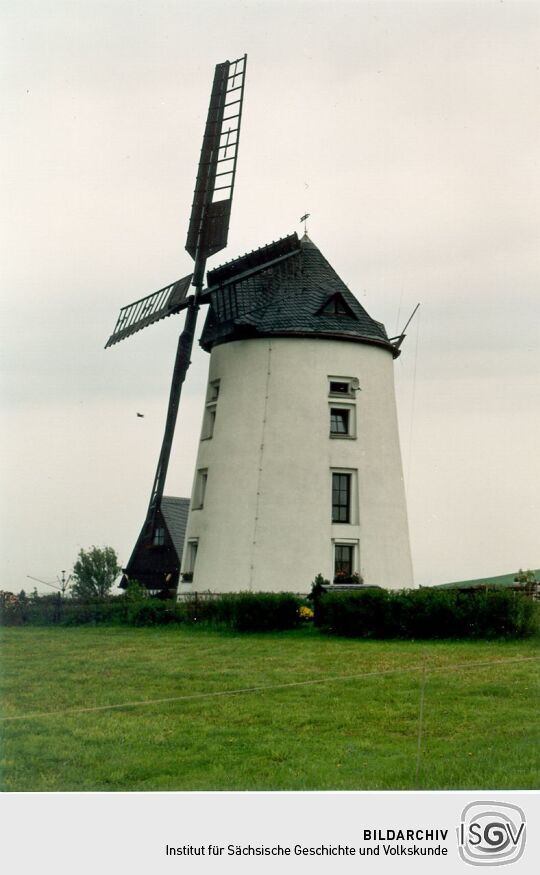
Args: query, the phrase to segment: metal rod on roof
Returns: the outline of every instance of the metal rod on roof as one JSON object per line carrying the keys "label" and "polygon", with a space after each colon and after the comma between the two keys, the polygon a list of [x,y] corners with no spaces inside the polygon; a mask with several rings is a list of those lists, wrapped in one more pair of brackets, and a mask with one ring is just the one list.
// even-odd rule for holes
{"label": "metal rod on roof", "polygon": [[420,306],[419,302],[414,309],[410,317],[400,335],[404,335],[405,332],[408,326],[412,320],[417,311]]}
{"label": "metal rod on roof", "polygon": [[406,336],[405,332],[406,330],[420,306],[420,301],[414,309],[412,313],[404,327],[401,333],[395,337],[390,338],[390,342],[393,342],[394,348],[399,349]]}

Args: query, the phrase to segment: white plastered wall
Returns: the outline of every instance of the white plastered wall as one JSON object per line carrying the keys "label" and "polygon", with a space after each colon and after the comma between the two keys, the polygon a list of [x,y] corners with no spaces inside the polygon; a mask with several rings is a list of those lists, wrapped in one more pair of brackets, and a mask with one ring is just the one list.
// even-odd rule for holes
{"label": "white plastered wall", "polygon": [[[192,583],[180,583],[179,591],[281,591],[308,592],[316,573],[333,580],[333,545],[336,540],[358,545],[355,563],[365,582],[389,588],[411,587],[413,582],[393,380],[393,360],[390,351],[377,346],[334,339],[277,337],[234,341],[215,347],[210,357],[209,384],[220,380],[213,436],[200,441],[196,470],[208,470],[203,508],[190,511],[182,568],[189,570],[189,543],[198,542]],[[331,470],[353,471],[352,522],[333,525],[331,511]],[[355,405],[356,439],[330,438],[330,403]],[[359,389],[351,398],[329,398],[329,377],[357,378]]]}

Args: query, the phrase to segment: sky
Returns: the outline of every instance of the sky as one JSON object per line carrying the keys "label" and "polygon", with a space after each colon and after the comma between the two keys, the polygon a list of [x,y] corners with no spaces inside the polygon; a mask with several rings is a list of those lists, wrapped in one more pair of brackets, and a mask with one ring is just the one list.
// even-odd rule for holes
{"label": "sky", "polygon": [[[178,0],[2,0],[1,266],[2,382],[2,560],[0,588],[16,592],[36,586],[30,575],[51,583],[74,563],[81,547],[112,545],[125,565],[143,522],[161,443],[180,316],[169,318],[104,352],[120,307],[190,273],[192,263],[184,247],[198,158],[215,64],[248,53],[246,90],[229,245],[208,264],[214,266],[302,228],[298,218],[309,211],[309,235],[371,315],[397,335],[418,301],[422,302],[394,368],[416,584],[426,585],[540,567],[539,509],[540,451],[539,306],[540,157],[540,4],[513,2],[348,2],[324,0],[182,2]],[[165,494],[190,495],[209,357],[197,347],[182,399],[182,428],[177,430]]]}

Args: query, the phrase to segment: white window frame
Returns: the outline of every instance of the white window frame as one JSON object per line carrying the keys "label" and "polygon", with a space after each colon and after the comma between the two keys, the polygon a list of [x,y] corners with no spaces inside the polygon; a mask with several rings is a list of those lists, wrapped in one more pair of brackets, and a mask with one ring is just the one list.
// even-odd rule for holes
{"label": "white window frame", "polygon": [[220,379],[209,382],[202,427],[201,440],[207,440],[213,438],[217,406],[220,390]]}
{"label": "white window frame", "polygon": [[[359,524],[359,508],[358,475],[358,469],[335,467],[330,468],[330,517],[332,526],[350,526]],[[333,496],[333,474],[346,474],[350,475],[350,494],[349,499],[350,503],[349,512],[349,522],[334,521],[332,518]]]}
{"label": "white window frame", "polygon": [[332,562],[331,566],[332,570],[332,583],[333,585],[336,572],[336,547],[341,546],[353,547],[352,572],[350,573],[355,573],[361,574],[360,569],[360,544],[359,539],[350,539],[338,537],[332,539]]}
{"label": "white window frame", "polygon": [[[329,437],[332,439],[343,439],[347,440],[356,439],[357,435],[356,424],[356,405],[331,401],[329,404]],[[335,433],[331,431],[331,420],[332,410],[345,410],[349,412],[348,421],[348,433]]]}
{"label": "white window frame", "polygon": [[190,538],[187,543],[186,554],[186,564],[184,568],[182,568],[182,572],[194,576],[194,572],[195,568],[198,549],[199,542],[199,538]]}
{"label": "white window frame", "polygon": [[221,380],[217,379],[210,382],[209,386],[208,391],[207,403],[216,403],[219,397],[220,387],[220,381]]}
{"label": "white window frame", "polygon": [[193,510],[198,510],[203,509],[205,498],[208,476],[208,468],[202,468],[197,470],[196,475],[193,502]]}
{"label": "white window frame", "polygon": [[[328,396],[331,398],[339,398],[343,399],[346,398],[356,400],[356,393],[359,389],[359,382],[358,378],[349,376],[342,376],[328,375]],[[331,386],[332,383],[340,383],[347,384],[348,388],[348,392],[338,392],[332,391]]]}

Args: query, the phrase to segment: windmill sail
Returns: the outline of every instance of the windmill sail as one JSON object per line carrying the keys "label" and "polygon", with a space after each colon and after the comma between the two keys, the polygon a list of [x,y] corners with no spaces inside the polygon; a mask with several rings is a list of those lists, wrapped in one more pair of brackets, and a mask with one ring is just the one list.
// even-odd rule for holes
{"label": "windmill sail", "polygon": [[[145,565],[144,558],[152,547],[157,522],[160,518],[161,506],[183,385],[190,362],[200,303],[209,303],[201,297],[207,258],[224,248],[227,242],[236,171],[247,59],[245,55],[237,60],[216,65],[208,113],[201,151],[186,243],[186,249],[194,260],[193,273],[121,309],[115,328],[106,345],[108,347],[161,319],[185,309],[186,315],[184,327],[179,339],[173,371],[164,435],[145,522],[125,571],[126,578],[137,579],[137,574],[142,577]],[[187,296],[191,284],[194,288],[193,294]],[[177,583],[177,571],[173,586]]]}
{"label": "windmill sail", "polygon": [[187,296],[192,278],[192,273],[180,280],[126,306],[121,309],[114,329],[105,347],[107,348],[130,336],[136,332],[166,317],[178,312],[188,306]]}
{"label": "windmill sail", "polygon": [[152,491],[147,518],[147,528],[151,530],[163,495],[183,384],[189,367],[207,258],[226,246],[236,170],[247,56],[236,60],[216,65],[209,107],[203,140],[187,237],[186,248],[194,260],[192,283],[195,288],[194,295],[189,298],[184,329],[179,339],[171,386],[164,436]]}
{"label": "windmill sail", "polygon": [[245,54],[243,57],[231,62],[227,61],[216,66],[209,108],[203,141],[186,243],[186,249],[193,258],[203,260],[226,247],[236,171],[247,58]]}

